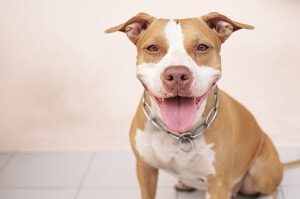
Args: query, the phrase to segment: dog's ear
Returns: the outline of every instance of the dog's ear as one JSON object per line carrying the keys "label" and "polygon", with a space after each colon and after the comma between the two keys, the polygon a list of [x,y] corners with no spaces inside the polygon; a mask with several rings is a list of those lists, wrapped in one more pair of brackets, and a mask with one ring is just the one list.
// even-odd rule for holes
{"label": "dog's ear", "polygon": [[136,43],[140,36],[148,27],[153,21],[155,18],[145,13],[138,13],[138,14],[127,21],[126,22],[116,26],[110,28],[105,31],[105,33],[110,33],[114,32],[119,31],[126,33],[127,37],[134,43]]}
{"label": "dog's ear", "polygon": [[254,29],[254,27],[250,25],[245,24],[234,21],[223,15],[219,13],[215,12],[212,12],[202,16],[202,20],[211,28],[220,39],[222,43],[235,31],[239,30],[240,29],[250,29],[248,30]]}

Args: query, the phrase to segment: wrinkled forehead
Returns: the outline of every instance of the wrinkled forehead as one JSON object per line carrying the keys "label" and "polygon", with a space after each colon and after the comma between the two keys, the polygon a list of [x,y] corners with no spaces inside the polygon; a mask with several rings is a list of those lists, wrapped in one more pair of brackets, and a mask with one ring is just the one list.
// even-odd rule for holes
{"label": "wrinkled forehead", "polygon": [[200,40],[204,42],[208,43],[214,47],[218,48],[221,44],[217,37],[208,26],[205,22],[200,19],[202,18],[189,18],[185,19],[156,19],[148,28],[137,44],[138,48],[139,47],[146,43],[158,43],[168,48],[176,42],[180,42],[181,41],[187,44],[194,42],[192,41]]}
{"label": "wrinkled forehead", "polygon": [[168,45],[167,39],[166,35],[165,30],[168,24],[172,20],[166,19],[155,19],[150,25],[136,44],[138,48],[142,45],[146,43],[152,42],[153,43],[158,43]]}
{"label": "wrinkled forehead", "polygon": [[179,24],[181,28],[183,36],[186,42],[187,41],[200,40],[200,41],[208,43],[215,48],[220,47],[221,43],[219,39],[204,21],[199,18],[189,18],[187,19],[181,19],[179,20]]}

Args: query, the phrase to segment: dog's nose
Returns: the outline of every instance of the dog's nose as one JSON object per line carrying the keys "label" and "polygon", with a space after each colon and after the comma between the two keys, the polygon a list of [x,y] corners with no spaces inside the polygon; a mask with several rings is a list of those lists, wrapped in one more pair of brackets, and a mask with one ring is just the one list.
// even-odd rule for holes
{"label": "dog's nose", "polygon": [[163,84],[165,88],[169,91],[174,92],[174,91],[178,92],[181,90],[185,90],[190,88],[193,78],[191,71],[185,66],[170,66],[166,68],[163,73]]}

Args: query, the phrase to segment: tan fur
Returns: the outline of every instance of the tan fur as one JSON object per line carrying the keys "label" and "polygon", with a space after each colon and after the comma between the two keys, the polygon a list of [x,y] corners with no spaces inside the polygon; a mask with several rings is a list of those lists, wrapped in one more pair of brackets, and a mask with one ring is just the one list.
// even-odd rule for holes
{"label": "tan fur", "polygon": [[141,187],[141,191],[142,199],[154,199],[155,197],[157,185],[158,173],[158,169],[146,164],[140,156],[137,151],[135,146],[135,139],[136,133],[138,129],[144,129],[147,119],[144,114],[142,110],[142,103],[141,101],[138,107],[131,125],[130,132],[130,142],[135,155],[137,160],[136,163],[136,170],[140,187]]}
{"label": "tan fur", "polygon": [[[202,65],[210,66],[219,69],[221,68],[220,57],[219,53],[221,48],[221,43],[217,36],[213,34],[211,34],[211,29],[207,27],[203,21],[198,18],[190,18],[192,19],[187,19],[179,20],[179,22],[182,26],[183,30],[183,34],[185,39],[184,43],[185,47],[186,48],[188,53],[199,66]],[[203,43],[211,47],[211,48],[212,49],[205,53],[196,53],[194,49],[195,49],[195,42],[199,44]],[[201,37],[201,39],[199,39],[199,34]]]}
{"label": "tan fur", "polygon": [[233,185],[232,182],[244,175],[249,175],[253,178],[255,185],[255,191],[265,194],[270,194],[276,190],[281,180],[283,169],[276,151],[270,140],[264,132],[260,128],[252,115],[239,103],[223,92],[221,93],[220,100],[220,113],[213,127],[205,135],[209,143],[214,142],[217,156],[215,164],[217,172],[217,179],[222,179],[222,185],[227,189],[231,190]]}
{"label": "tan fur", "polygon": [[[280,161],[277,153],[271,141],[268,137],[261,129],[254,118],[248,110],[238,102],[224,92],[220,90],[219,95],[219,113],[213,124],[203,136],[208,144],[213,144],[213,149],[215,153],[215,157],[214,166],[217,173],[207,176],[208,199],[230,199],[233,193],[239,189],[252,193],[260,193],[268,195],[275,193],[278,186],[282,179],[283,167]],[[199,66],[206,65],[217,69],[221,69],[221,64],[220,53],[221,45],[227,38],[214,33],[213,26],[214,21],[220,19],[225,20],[233,26],[233,31],[243,28],[246,29],[253,29],[252,26],[236,22],[218,13],[213,12],[198,18],[182,19],[175,21],[182,26],[184,38],[184,46],[187,52]],[[124,32],[125,26],[134,20],[147,20],[149,24],[147,31],[143,32],[134,42],[138,51],[137,64],[152,62],[155,63],[159,62],[168,50],[168,44],[165,38],[163,30],[169,20],[165,19],[157,19],[149,15],[143,13],[138,15],[121,25],[108,29],[107,32],[121,31]],[[156,190],[157,182],[158,170],[145,163],[136,148],[135,140],[137,129],[143,130],[147,120],[142,111],[142,104],[140,103],[131,125],[130,134],[130,141],[137,160],[137,173],[143,199],[154,199]],[[155,55],[150,55],[144,52],[144,48],[148,45],[156,42],[160,48],[160,52]],[[212,48],[204,54],[199,54],[195,53],[195,44],[204,43]],[[214,98],[211,93],[207,100],[206,109],[204,114],[207,114],[214,102]]]}
{"label": "tan fur", "polygon": [[[201,17],[203,21],[207,22],[209,26],[212,26],[216,20],[221,20],[219,19],[229,22],[233,27],[233,32],[238,30],[241,29],[247,29],[251,30],[255,28],[254,27],[250,25],[241,23],[234,21],[227,17],[217,12],[211,12]],[[227,36],[220,36],[219,34],[219,38],[222,43],[229,37]]]}
{"label": "tan fur", "polygon": [[[165,38],[164,33],[164,28],[169,20],[165,19],[155,19],[152,24],[148,27],[147,31],[143,34],[142,34],[140,39],[136,45],[138,52],[139,52],[137,58],[137,65],[141,64],[142,63],[151,63],[149,62],[155,63],[159,62],[167,52],[168,50],[168,44],[166,40],[163,38]],[[159,44],[160,49],[159,53],[150,55],[145,52],[144,48],[151,44]],[[158,29],[157,27],[162,27]]]}
{"label": "tan fur", "polygon": [[[244,175],[251,175],[256,185],[256,191],[265,194],[271,194],[276,191],[282,177],[283,167],[279,160],[278,154],[270,140],[260,128],[252,115],[239,103],[222,91],[220,93],[220,107],[219,114],[212,127],[205,133],[205,138],[208,143],[214,143],[214,149],[217,155],[215,163],[217,174],[208,178],[208,188],[211,198],[221,199],[229,198],[232,190],[234,189],[232,182],[240,177]],[[140,104],[133,121],[130,132],[130,139],[132,146],[137,158],[137,172],[139,177],[139,181],[142,188],[143,199],[155,199],[151,197],[155,190],[157,178],[157,169],[143,163],[142,159],[137,152],[135,148],[135,134],[137,129],[143,130],[146,120]],[[212,101],[212,96],[208,99]],[[224,198],[224,194],[229,196]],[[147,178],[151,176],[151,180]],[[209,102],[211,105],[213,102]]]}

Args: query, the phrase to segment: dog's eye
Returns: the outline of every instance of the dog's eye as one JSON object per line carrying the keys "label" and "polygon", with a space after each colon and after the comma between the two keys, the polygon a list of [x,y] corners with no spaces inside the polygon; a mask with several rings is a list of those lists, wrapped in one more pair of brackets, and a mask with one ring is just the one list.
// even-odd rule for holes
{"label": "dog's eye", "polygon": [[204,44],[199,44],[197,48],[197,51],[205,52],[205,50],[206,52],[209,48],[210,47]]}
{"label": "dog's eye", "polygon": [[148,45],[150,46],[146,47],[146,51],[147,50],[151,52],[155,52],[159,51],[159,49],[156,45],[152,44],[153,45]]}

